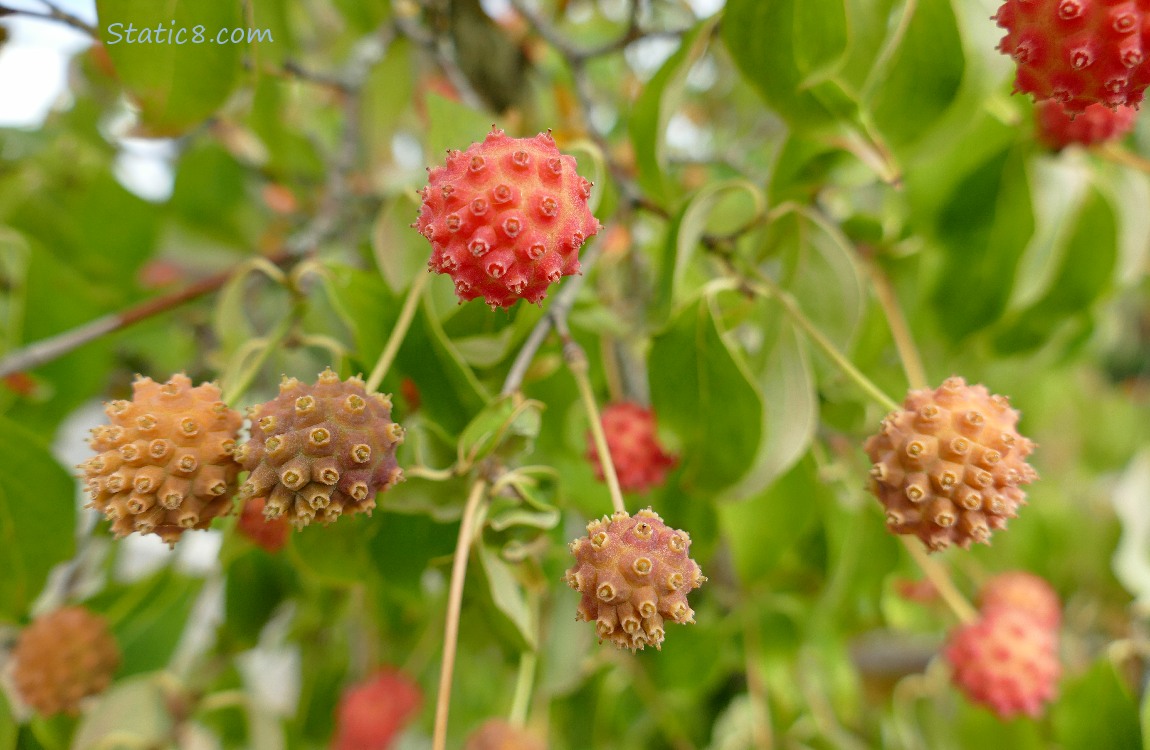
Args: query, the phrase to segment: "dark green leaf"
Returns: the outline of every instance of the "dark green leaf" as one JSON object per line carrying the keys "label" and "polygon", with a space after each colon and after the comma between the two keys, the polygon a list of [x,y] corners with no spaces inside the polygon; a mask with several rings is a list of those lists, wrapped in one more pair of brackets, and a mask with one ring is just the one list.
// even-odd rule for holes
{"label": "dark green leaf", "polygon": [[707,492],[718,491],[737,481],[750,467],[761,438],[762,399],[751,384],[744,365],[726,342],[715,317],[715,299],[701,299],[684,309],[653,342],[649,363],[651,371],[661,375],[651,383],[653,405],[661,420],[680,436],[683,442],[683,481],[691,488]]}
{"label": "dark green leaf", "polygon": [[1083,675],[1065,680],[1061,686],[1061,696],[1053,711],[1055,734],[1061,746],[1068,749],[1105,748],[1109,750],[1141,750],[1143,743],[1140,727],[1139,709],[1123,679],[1110,659],[1103,656]]}
{"label": "dark green leaf", "polygon": [[77,483],[55,460],[38,436],[6,418],[0,417],[0,454],[5,457],[6,470],[0,473],[0,566],[5,572],[0,578],[0,619],[15,620],[26,614],[28,606],[39,593],[52,567],[69,559],[74,553],[75,496]]}

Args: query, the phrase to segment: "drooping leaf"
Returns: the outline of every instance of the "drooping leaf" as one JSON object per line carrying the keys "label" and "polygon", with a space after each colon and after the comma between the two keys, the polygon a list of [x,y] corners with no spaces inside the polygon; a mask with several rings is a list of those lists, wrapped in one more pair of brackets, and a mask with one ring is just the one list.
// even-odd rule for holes
{"label": "drooping leaf", "polygon": [[259,29],[247,29],[239,2],[222,2],[207,4],[176,0],[96,0],[101,38],[119,77],[137,105],[146,134],[153,136],[173,136],[182,134],[214,113],[228,97],[240,74],[242,56],[249,47],[249,37]]}

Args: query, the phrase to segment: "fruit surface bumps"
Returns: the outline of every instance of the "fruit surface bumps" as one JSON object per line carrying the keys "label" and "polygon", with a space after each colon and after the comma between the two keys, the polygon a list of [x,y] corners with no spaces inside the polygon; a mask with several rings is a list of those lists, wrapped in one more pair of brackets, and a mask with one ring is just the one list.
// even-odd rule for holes
{"label": "fruit surface bumps", "polygon": [[687,601],[687,594],[706,580],[696,562],[689,557],[690,536],[685,532],[670,528],[649,508],[635,514],[619,513],[588,523],[587,536],[574,540],[570,546],[577,563],[565,573],[568,586],[582,593],[576,619],[595,623],[600,641],[607,639],[620,648],[643,649],[647,644],[660,648],[665,634],[664,623],[668,620],[681,624],[694,623],[694,613]]}
{"label": "fruit surface bumps", "polygon": [[1120,106],[1112,109],[1100,104],[1092,104],[1072,118],[1059,103],[1052,101],[1039,102],[1036,108],[1036,126],[1038,140],[1052,150],[1060,150],[1071,145],[1089,146],[1119,139],[1133,130],[1138,112],[1134,107]]}
{"label": "fruit surface bumps", "polygon": [[908,395],[902,409],[885,417],[880,432],[868,439],[864,447],[872,463],[870,488],[885,508],[888,529],[897,534],[915,534],[930,550],[942,550],[954,543],[967,549],[973,541],[987,543],[993,531],[1004,527],[1026,500],[1020,485],[1033,481],[1038,475],[1025,461],[1035,445],[1015,430],[1019,415],[1004,396],[991,395],[983,385],[968,386],[962,378],[951,377],[935,390],[915,390]]}
{"label": "fruit surface bumps", "polygon": [[250,473],[240,492],[247,498],[265,497],[264,516],[269,519],[285,518],[298,529],[315,521],[326,524],[335,520],[341,515],[372,511],[376,494],[402,480],[402,471],[396,464],[395,451],[405,435],[402,427],[391,420],[391,401],[387,395],[366,393],[363,381],[356,376],[343,382],[333,370],[327,368],[313,385],[307,385],[294,378],[283,378],[277,398],[251,409],[251,439],[237,450],[236,459]]}
{"label": "fruit surface bumps", "polygon": [[465,151],[449,151],[445,166],[430,169],[419,217],[414,225],[433,245],[428,269],[451,277],[461,302],[481,297],[492,307],[508,308],[521,298],[536,304],[543,299],[549,285],[579,271],[578,251],[586,239],[597,233],[601,226],[587,207],[592,184],[577,173],[575,158],[560,153],[548,132],[530,138],[510,138],[494,127],[481,144],[473,144]]}
{"label": "fruit surface bumps", "polygon": [[120,663],[120,651],[103,618],[80,606],[69,606],[54,611],[38,618],[23,631],[13,653],[13,682],[22,700],[38,714],[48,716],[60,713],[78,714],[82,698],[104,692]]}
{"label": "fruit surface bumps", "polygon": [[1006,608],[1018,610],[1032,617],[1043,627],[1054,630],[1059,627],[1061,620],[1061,606],[1058,596],[1051,586],[1039,576],[1023,571],[1009,571],[993,577],[983,586],[979,596],[980,608],[985,612]]}
{"label": "fruit surface bumps", "polygon": [[410,678],[395,670],[383,669],[368,679],[350,687],[343,693],[336,712],[336,727],[331,750],[387,750],[403,727],[418,713],[422,700],[420,689]]}
{"label": "fruit surface bumps", "polygon": [[[610,405],[603,409],[601,420],[607,443],[616,471],[620,486],[623,490],[641,492],[662,484],[668,471],[676,465],[677,459],[664,451],[657,438],[655,417],[652,411],[633,403],[623,402]],[[589,431],[587,457],[591,462],[597,478],[603,482],[604,477],[597,450]]]}
{"label": "fruit surface bumps", "polygon": [[971,701],[985,706],[1005,720],[1021,714],[1036,717],[1041,714],[1045,704],[1054,699],[1061,670],[1057,652],[1057,633],[1020,610],[1011,608],[1000,608],[984,612],[975,622],[955,628],[948,640],[944,654],[952,669],[952,681]]}
{"label": "fruit surface bumps", "polygon": [[237,524],[237,530],[245,537],[269,553],[275,553],[282,549],[286,543],[290,530],[286,517],[271,519],[265,517],[266,498],[254,497],[245,502]]}
{"label": "fruit surface bumps", "polygon": [[463,750],[546,750],[547,746],[545,742],[524,729],[515,727],[501,719],[490,719],[469,736]]}
{"label": "fruit surface bumps", "polygon": [[993,19],[1007,31],[998,48],[1017,62],[1016,90],[1032,94],[1036,101],[1052,99],[1063,104],[1067,111],[1077,114],[1094,102],[1108,106],[1135,105],[1141,101],[1150,76],[1146,58],[1150,51],[1150,0],[1005,0]]}
{"label": "fruit surface bumps", "polygon": [[242,417],[226,406],[216,385],[208,383],[193,388],[188,377],[179,373],[162,385],[142,376],[133,383],[133,399],[112,401],[104,407],[111,424],[93,428],[89,444],[98,454],[81,465],[91,501],[88,505],[102,511],[112,522],[112,529],[118,538],[133,532],[157,535],[172,546],[186,529],[206,529],[214,518],[229,511],[239,469],[233,457]]}

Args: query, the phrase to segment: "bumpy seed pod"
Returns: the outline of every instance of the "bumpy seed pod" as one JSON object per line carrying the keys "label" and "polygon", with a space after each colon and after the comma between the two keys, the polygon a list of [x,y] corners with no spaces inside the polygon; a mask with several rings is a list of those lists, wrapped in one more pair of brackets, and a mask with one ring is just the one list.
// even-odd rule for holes
{"label": "bumpy seed pod", "polygon": [[486,722],[468,738],[464,750],[546,750],[547,746],[545,742],[523,729],[515,727],[500,719],[491,719]]}
{"label": "bumpy seed pod", "polygon": [[1044,627],[1053,630],[1058,629],[1061,619],[1061,606],[1057,595],[1049,583],[1039,576],[1023,571],[1010,571],[995,576],[984,585],[979,596],[980,607],[985,612],[1006,608],[1017,610],[1031,617]]}
{"label": "bumpy seed pod", "polygon": [[376,494],[402,480],[402,470],[396,465],[395,450],[405,435],[402,427],[391,420],[391,401],[387,395],[366,393],[363,381],[357,376],[343,382],[330,368],[321,373],[316,385],[306,385],[293,378],[284,378],[277,399],[251,409],[251,439],[237,450],[236,459],[250,473],[240,492],[246,497],[266,497],[264,513],[268,519],[286,517],[298,530],[315,520],[327,525],[341,515],[372,511]]}
{"label": "bumpy seed pod", "polygon": [[[601,421],[609,450],[615,466],[620,487],[625,491],[642,492],[662,484],[668,471],[676,465],[678,458],[665,452],[658,440],[654,412],[635,403],[623,402],[609,405],[602,412]],[[597,478],[603,482],[604,476],[592,435],[588,432],[587,458],[591,462]]]}
{"label": "bumpy seed pod", "polygon": [[544,132],[532,138],[510,138],[494,127],[481,144],[473,144],[465,151],[450,151],[445,166],[430,169],[418,220],[414,225],[432,244],[429,270],[451,276],[461,302],[481,297],[492,307],[508,308],[521,298],[536,303],[543,299],[549,285],[579,272],[578,249],[601,228],[587,206],[592,184],[577,174],[575,158],[560,153],[550,135]]}
{"label": "bumpy seed pod", "polygon": [[1003,608],[984,613],[976,622],[957,628],[950,636],[943,655],[953,668],[953,682],[971,701],[985,706],[1005,720],[1022,713],[1035,718],[1041,714],[1046,703],[1054,699],[1061,670],[1057,652],[1057,633],[1019,610]]}
{"label": "bumpy seed pod", "polygon": [[89,444],[99,454],[80,465],[92,500],[87,507],[97,508],[112,521],[112,531],[119,537],[134,532],[158,535],[172,546],[186,529],[206,529],[214,518],[229,511],[239,469],[233,457],[242,417],[220,400],[220,388],[209,382],[193,388],[188,377],[178,373],[162,385],[142,376],[133,383],[133,399],[110,402],[105,408],[112,424],[93,429]]}
{"label": "bumpy seed pod", "polygon": [[953,543],[967,549],[973,541],[987,543],[993,530],[1004,528],[1008,519],[1016,517],[1018,505],[1025,504],[1025,492],[1018,486],[1033,481],[1038,475],[1025,461],[1035,445],[1015,430],[1019,414],[1003,396],[991,396],[983,385],[968,386],[962,378],[950,377],[937,390],[913,390],[904,401],[904,408],[885,417],[880,432],[867,440],[864,447],[872,462],[870,488],[886,509],[887,526],[892,533],[917,535],[931,551],[943,550]]}
{"label": "bumpy seed pod", "polygon": [[621,513],[588,523],[588,536],[573,541],[570,546],[577,563],[566,572],[566,583],[582,594],[576,618],[595,623],[600,641],[607,638],[619,648],[642,649],[648,644],[660,648],[665,635],[664,622],[668,620],[681,624],[694,623],[694,612],[687,602],[687,594],[706,580],[696,562],[689,557],[690,536],[685,532],[669,528],[655,512],[649,508],[631,516]]}
{"label": "bumpy seed pod", "polygon": [[80,606],[71,606],[56,610],[39,618],[23,631],[12,655],[14,665],[12,674],[15,687],[21,699],[40,715],[48,716],[60,713],[78,714],[82,699],[104,692],[120,663],[120,651],[103,618]]}

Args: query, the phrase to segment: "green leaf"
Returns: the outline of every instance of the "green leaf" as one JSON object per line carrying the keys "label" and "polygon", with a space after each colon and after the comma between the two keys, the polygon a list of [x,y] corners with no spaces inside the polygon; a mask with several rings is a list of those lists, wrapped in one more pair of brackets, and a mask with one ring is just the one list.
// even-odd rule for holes
{"label": "green leaf", "polygon": [[[407,513],[377,512],[375,522],[382,530],[370,540],[368,551],[384,586],[404,591],[416,598],[423,596],[421,589],[421,576],[435,557],[449,559],[454,551],[458,535],[458,524],[436,523],[429,515],[422,513]],[[457,503],[462,504],[462,496],[459,496]]]}
{"label": "green leaf", "polygon": [[652,403],[661,420],[679,435],[683,443],[683,482],[692,489],[711,493],[726,488],[746,473],[757,451],[761,437],[762,399],[752,385],[744,364],[728,344],[718,325],[715,298],[706,298],[686,307],[653,342],[649,360],[650,371],[660,375],[651,382]]}
{"label": "green leaf", "polygon": [[427,240],[410,227],[412,220],[419,212],[419,205],[408,193],[401,193],[385,203],[378,215],[372,228],[371,241],[373,254],[381,276],[394,294],[399,295],[409,288],[418,273],[427,273],[427,258],[429,251]]}
{"label": "green leaf", "polygon": [[500,628],[501,631],[514,633],[518,641],[515,648],[533,650],[537,649],[537,639],[535,618],[528,604],[526,594],[511,568],[502,558],[497,551],[480,542],[477,546],[478,557],[492,602],[510,628]]}
{"label": "green leaf", "polygon": [[[178,136],[210,116],[223,104],[237,81],[249,34],[238,2],[197,3],[185,0],[96,0],[101,39],[120,80],[139,108],[139,115],[146,134],[153,136]],[[230,34],[237,29],[244,30],[244,41],[231,44]]]}
{"label": "green leaf", "polygon": [[900,45],[887,65],[880,71],[873,71],[870,81],[874,84],[870,92],[870,110],[876,125],[890,143],[901,144],[921,136],[950,106],[958,92],[965,68],[964,52],[956,18],[950,0],[919,0],[918,4],[907,3],[905,11],[913,14]]}
{"label": "green leaf", "polygon": [[445,152],[452,150],[465,150],[474,142],[481,142],[491,127],[491,116],[434,93],[429,93],[426,98],[427,114],[429,125],[427,133],[425,159],[429,165],[443,164]]}
{"label": "green leaf", "polygon": [[994,342],[999,352],[1010,353],[1033,349],[1044,343],[1051,334],[1069,318],[1086,314],[1097,299],[1111,289],[1118,256],[1118,230],[1116,218],[1110,204],[1097,190],[1091,189],[1077,214],[1070,236],[1061,249],[1061,259],[1057,263],[1055,274],[1045,294],[1038,300],[1011,318]]}
{"label": "green leaf", "polygon": [[0,454],[5,457],[6,470],[0,473],[0,568],[5,572],[0,578],[0,619],[14,620],[22,617],[43,586],[52,567],[69,559],[74,553],[74,538],[76,482],[55,460],[39,437],[22,426],[0,416]]}
{"label": "green leaf", "polygon": [[365,514],[355,514],[323,527],[317,525],[292,534],[288,549],[298,568],[306,571],[325,583],[335,586],[349,586],[362,582],[364,571],[369,569],[367,545],[379,530],[379,523]]}
{"label": "green leaf", "polygon": [[169,565],[152,576],[128,585],[116,585],[100,593],[89,602],[93,609],[105,613],[112,624],[113,633],[123,655],[123,661],[117,674],[121,677],[164,669],[168,664],[182,636],[193,606],[204,583],[203,579],[189,577],[175,572]]}
{"label": "green leaf", "polygon": [[939,230],[945,261],[935,285],[932,301],[942,329],[955,342],[993,323],[1002,313],[1010,296],[1019,260],[1034,230],[1034,220],[1023,158],[1018,149],[1008,149],[991,157],[958,185],[939,218]]}
{"label": "green leaf", "polygon": [[778,479],[770,489],[742,503],[723,503],[718,508],[720,526],[729,544],[735,569],[743,581],[749,583],[770,577],[782,558],[801,538],[804,531],[816,518],[817,511],[816,496],[828,490],[819,482],[816,464],[809,458],[794,466],[791,470]]}
{"label": "green leaf", "polygon": [[156,675],[147,674],[118,682],[102,695],[92,710],[86,712],[77,730],[71,746],[75,750],[94,750],[112,747],[122,747],[127,743],[117,743],[112,734],[122,738],[130,736],[134,741],[133,747],[164,747],[173,734],[173,722],[164,691]]}
{"label": "green leaf", "polygon": [[[714,209],[731,195],[745,194],[751,197],[753,208],[745,223],[752,221],[765,209],[765,197],[757,186],[745,180],[738,179],[710,183],[692,196],[670,225],[665,245],[659,282],[655,289],[655,298],[651,307],[650,320],[665,321],[674,309],[697,291],[697,285],[688,285],[688,276],[701,240],[708,228],[708,222]],[[691,279],[701,285],[706,279],[701,275]]]}
{"label": "green leaf", "polygon": [[1140,750],[1143,746],[1139,709],[1116,667],[1108,658],[1102,657],[1085,674],[1062,682],[1060,700],[1052,711],[1054,734],[1059,744],[1066,749],[1105,748],[1109,750]]}
{"label": "green leaf", "polygon": [[235,639],[238,648],[249,648],[257,643],[261,631],[277,608],[291,592],[294,587],[294,572],[277,556],[270,555],[259,549],[251,549],[228,564],[224,627],[228,635]]}
{"label": "green leaf", "polygon": [[638,181],[643,190],[658,202],[665,202],[669,196],[665,176],[666,166],[664,152],[666,128],[668,121],[677,108],[687,74],[694,62],[701,58],[709,42],[716,18],[701,24],[684,36],[677,51],[669,57],[645,86],[630,113],[629,128],[636,155]]}
{"label": "green leaf", "polygon": [[783,322],[779,337],[757,379],[758,388],[763,397],[762,430],[764,437],[751,468],[726,495],[732,499],[744,499],[761,492],[797,462],[808,449],[817,429],[819,412],[813,373],[803,343],[793,325]]}
{"label": "green leaf", "polygon": [[521,395],[512,394],[499,397],[478,414],[461,434],[458,447],[460,464],[471,466],[500,448],[506,440],[517,438],[532,440],[538,435],[541,423],[541,403],[531,400],[524,400]]}
{"label": "green leaf", "polygon": [[16,746],[18,731],[18,727],[10,707],[4,694],[0,691],[0,750],[14,750]]}
{"label": "green leaf", "polygon": [[[360,118],[360,130],[365,146],[368,174],[380,173],[392,163],[392,141],[396,130],[404,116],[407,108],[396,106],[396,102],[406,102],[412,98],[416,77],[413,67],[411,44],[402,36],[392,42],[383,58],[372,69],[361,89],[359,112]],[[408,229],[413,235],[415,230]]]}
{"label": "green leaf", "polygon": [[809,84],[808,77],[822,78],[841,53],[832,48],[834,40],[847,37],[845,8],[841,0],[728,0],[722,22],[723,40],[742,74],[778,114],[795,129],[816,128],[830,124],[849,113],[851,107],[844,102],[841,90],[829,83]]}

